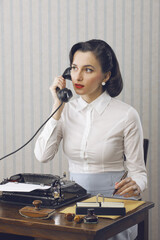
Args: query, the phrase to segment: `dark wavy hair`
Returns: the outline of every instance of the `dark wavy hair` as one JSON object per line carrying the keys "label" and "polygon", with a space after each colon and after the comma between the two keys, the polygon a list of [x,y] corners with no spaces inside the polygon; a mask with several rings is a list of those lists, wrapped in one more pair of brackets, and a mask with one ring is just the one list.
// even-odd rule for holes
{"label": "dark wavy hair", "polygon": [[111,97],[115,97],[119,95],[123,88],[123,82],[120,71],[118,62],[115,54],[113,50],[105,41],[96,39],[95,39],[84,42],[81,42],[74,44],[69,53],[70,65],[72,65],[74,55],[76,51],[88,52],[88,51],[92,52],[99,61],[102,69],[103,74],[104,73],[111,72],[111,76],[110,78],[103,87],[103,91],[107,91],[108,93]]}

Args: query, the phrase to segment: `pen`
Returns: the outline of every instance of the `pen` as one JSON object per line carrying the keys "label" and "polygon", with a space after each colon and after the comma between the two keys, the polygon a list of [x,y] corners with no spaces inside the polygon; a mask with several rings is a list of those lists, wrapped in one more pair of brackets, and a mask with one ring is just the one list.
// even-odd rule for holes
{"label": "pen", "polygon": [[[122,176],[119,182],[126,178],[126,177],[128,173],[128,171],[125,171],[124,175]],[[112,198],[118,190],[119,189],[115,189],[112,194]]]}

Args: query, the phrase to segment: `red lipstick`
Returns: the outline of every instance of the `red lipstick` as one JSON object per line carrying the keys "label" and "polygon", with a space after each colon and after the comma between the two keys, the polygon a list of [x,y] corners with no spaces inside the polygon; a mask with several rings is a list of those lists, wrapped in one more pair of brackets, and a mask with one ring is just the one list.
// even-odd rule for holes
{"label": "red lipstick", "polygon": [[75,87],[79,89],[83,88],[85,86],[80,84],[75,84]]}

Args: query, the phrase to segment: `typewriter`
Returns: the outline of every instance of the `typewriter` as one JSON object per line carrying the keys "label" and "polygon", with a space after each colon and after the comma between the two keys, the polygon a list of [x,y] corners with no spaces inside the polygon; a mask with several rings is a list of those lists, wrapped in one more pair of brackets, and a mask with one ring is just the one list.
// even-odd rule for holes
{"label": "typewriter", "polygon": [[[73,181],[65,180],[65,178],[61,178],[57,175],[45,174],[20,173],[12,176],[9,178],[3,180],[0,184],[5,184],[10,182],[19,183],[33,184],[37,184],[37,189],[30,192],[19,192],[3,191],[1,192],[0,201],[10,203],[24,205],[32,205],[33,201],[36,200],[41,200],[42,202],[41,207],[47,207],[56,209],[69,204],[86,198],[90,196],[89,195],[85,189]],[[49,186],[49,188],[44,190],[38,188],[39,185]]]}

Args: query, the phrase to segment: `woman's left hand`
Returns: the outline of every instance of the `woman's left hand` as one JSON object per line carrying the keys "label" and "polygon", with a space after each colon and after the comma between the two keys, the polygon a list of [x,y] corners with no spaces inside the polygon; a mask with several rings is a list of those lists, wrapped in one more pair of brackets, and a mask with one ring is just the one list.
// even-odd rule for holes
{"label": "woman's left hand", "polygon": [[131,177],[128,177],[123,180],[115,184],[115,189],[118,189],[116,193],[117,194],[118,194],[127,198],[128,197],[139,196],[141,191],[139,186],[136,183]]}

